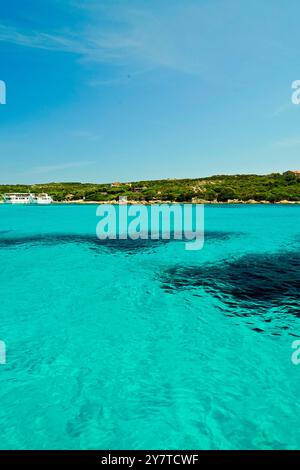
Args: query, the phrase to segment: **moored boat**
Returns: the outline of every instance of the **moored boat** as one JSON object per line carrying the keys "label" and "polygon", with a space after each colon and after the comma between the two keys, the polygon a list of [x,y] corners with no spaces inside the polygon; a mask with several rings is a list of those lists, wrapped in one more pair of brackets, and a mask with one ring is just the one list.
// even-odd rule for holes
{"label": "moored boat", "polygon": [[38,204],[42,205],[51,204],[53,201],[52,197],[50,196],[46,193],[38,194],[38,195],[31,193],[8,193],[3,195],[3,202],[6,204]]}
{"label": "moored boat", "polygon": [[43,193],[36,196],[36,202],[37,204],[46,205],[51,204],[53,201],[52,197],[50,196],[46,193]]}

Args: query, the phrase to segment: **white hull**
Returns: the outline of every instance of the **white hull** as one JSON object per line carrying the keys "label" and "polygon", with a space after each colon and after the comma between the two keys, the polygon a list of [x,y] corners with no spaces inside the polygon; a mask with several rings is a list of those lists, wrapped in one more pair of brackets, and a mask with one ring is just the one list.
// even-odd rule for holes
{"label": "white hull", "polygon": [[36,200],[38,201],[34,203],[36,204],[41,205],[48,205],[52,203],[52,201],[50,200]]}
{"label": "white hull", "polygon": [[51,203],[51,201],[29,201],[31,202],[25,201],[4,201],[4,204],[15,205],[50,205]]}
{"label": "white hull", "polygon": [[8,201],[4,201],[4,204],[16,205],[20,205],[21,203],[21,205],[36,204],[29,201],[22,201],[6,200]]}

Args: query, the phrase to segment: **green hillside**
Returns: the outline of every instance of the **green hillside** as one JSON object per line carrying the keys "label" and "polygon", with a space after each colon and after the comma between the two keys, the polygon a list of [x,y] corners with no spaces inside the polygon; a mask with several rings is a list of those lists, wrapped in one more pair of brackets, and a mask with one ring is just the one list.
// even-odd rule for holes
{"label": "green hillside", "polygon": [[37,193],[46,192],[53,197],[55,201],[75,201],[84,199],[88,201],[115,201],[121,196],[127,196],[129,201],[172,201],[176,202],[207,201],[225,202],[236,200],[245,202],[250,200],[276,202],[284,200],[293,201],[300,201],[300,176],[289,171],[283,174],[276,173],[267,175],[218,175],[204,178],[186,179],[174,179],[132,182],[132,183],[95,184],[74,182],[27,185],[0,185],[0,194],[11,192],[28,192]]}

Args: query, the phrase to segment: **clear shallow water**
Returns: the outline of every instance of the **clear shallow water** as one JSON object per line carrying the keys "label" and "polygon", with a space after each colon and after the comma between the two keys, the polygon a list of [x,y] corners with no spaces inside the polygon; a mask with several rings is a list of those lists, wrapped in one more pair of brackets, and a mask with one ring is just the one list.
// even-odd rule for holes
{"label": "clear shallow water", "polygon": [[229,449],[300,448],[299,367],[291,363],[291,342],[300,337],[300,206],[208,206],[205,210],[206,237],[202,251],[185,251],[183,242],[113,241],[101,244],[95,237],[96,206],[11,207],[2,205],[0,209],[0,339],[7,343],[7,364],[0,367],[0,449],[102,449],[172,449],[176,448]]}

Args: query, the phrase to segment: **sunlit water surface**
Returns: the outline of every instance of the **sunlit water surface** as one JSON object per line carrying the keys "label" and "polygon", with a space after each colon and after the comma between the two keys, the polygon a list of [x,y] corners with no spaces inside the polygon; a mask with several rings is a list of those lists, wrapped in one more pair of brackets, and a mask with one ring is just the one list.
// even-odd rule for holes
{"label": "sunlit water surface", "polygon": [[210,206],[205,208],[206,243],[201,251],[187,251],[182,241],[118,241],[100,242],[95,235],[97,206],[71,206],[28,207],[0,205],[0,337],[7,345],[7,365],[0,365],[0,449],[243,449],[300,448],[300,416],[299,393],[300,367],[292,364],[292,342],[300,336],[300,207],[288,205]]}

